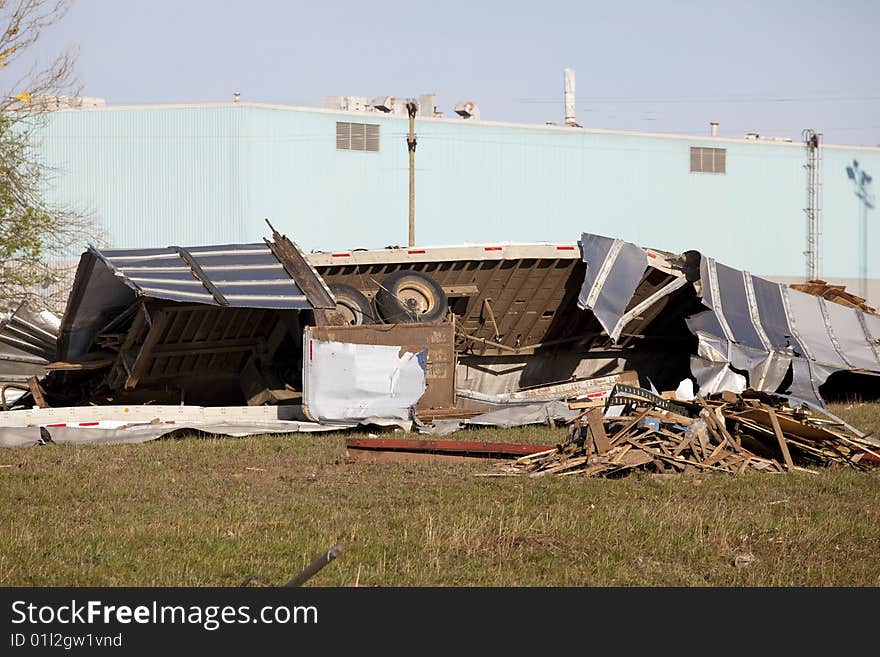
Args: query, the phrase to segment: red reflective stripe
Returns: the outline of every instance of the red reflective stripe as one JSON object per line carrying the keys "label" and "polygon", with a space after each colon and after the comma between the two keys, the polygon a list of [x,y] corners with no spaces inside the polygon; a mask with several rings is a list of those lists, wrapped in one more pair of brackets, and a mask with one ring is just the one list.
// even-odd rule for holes
{"label": "red reflective stripe", "polygon": [[313,359],[313,342],[314,341],[310,340],[309,345],[309,361],[311,362]]}
{"label": "red reflective stripe", "polygon": [[47,424],[46,427],[66,427],[67,425],[67,423],[57,423],[53,424]]}
{"label": "red reflective stripe", "polygon": [[79,426],[85,427],[86,426],[95,426],[99,425],[99,421],[94,421],[92,422],[83,422],[79,423]]}
{"label": "red reflective stripe", "polygon": [[484,250],[487,251],[501,251],[503,247],[484,247]]}
{"label": "red reflective stripe", "polygon": [[424,254],[427,252],[424,250],[408,250],[408,254]]}
{"label": "red reflective stripe", "polygon": [[658,256],[656,254],[649,251],[645,252],[647,253],[648,257],[655,258]]}
{"label": "red reflective stripe", "polygon": [[559,250],[575,250],[575,247],[573,246],[557,246],[556,249]]}
{"label": "red reflective stripe", "polygon": [[331,254],[331,257],[350,257],[351,254],[349,253],[335,253]]}

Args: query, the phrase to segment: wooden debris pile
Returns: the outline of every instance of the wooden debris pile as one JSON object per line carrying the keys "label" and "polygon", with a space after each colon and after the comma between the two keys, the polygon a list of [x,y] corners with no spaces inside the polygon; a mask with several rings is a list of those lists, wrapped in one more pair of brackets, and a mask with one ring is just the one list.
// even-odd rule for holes
{"label": "wooden debris pile", "polygon": [[789,284],[790,288],[816,296],[818,296],[830,301],[849,307],[859,309],[865,312],[876,314],[876,309],[870,306],[868,306],[865,299],[845,290],[845,285],[834,285],[818,279],[813,279],[805,283]]}
{"label": "wooden debris pile", "polygon": [[737,475],[749,472],[813,471],[810,466],[835,464],[859,469],[880,462],[879,443],[835,419],[830,419],[819,412],[790,408],[784,399],[761,393],[737,395],[724,393],[688,402],[670,402],[645,390],[629,386],[617,386],[604,407],[587,409],[572,422],[568,442],[553,449],[523,457],[505,467],[508,472],[527,473],[534,477],[548,475],[622,476],[634,470],[671,474],[719,472]]}

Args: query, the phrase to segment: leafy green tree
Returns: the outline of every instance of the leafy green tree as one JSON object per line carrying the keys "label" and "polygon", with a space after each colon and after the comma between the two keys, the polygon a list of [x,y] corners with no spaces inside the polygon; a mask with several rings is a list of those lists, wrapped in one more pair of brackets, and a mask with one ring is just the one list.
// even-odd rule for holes
{"label": "leafy green tree", "polygon": [[89,241],[99,241],[96,225],[86,213],[48,200],[48,190],[58,172],[45,163],[40,154],[39,131],[46,121],[50,112],[57,108],[76,106],[79,93],[73,71],[77,50],[69,49],[59,54],[47,65],[35,65],[34,47],[45,30],[60,21],[68,11],[71,0],[0,0],[0,74],[9,73],[5,94],[0,99],[0,302],[7,306],[25,299],[58,311],[66,301],[67,288],[77,255]]}

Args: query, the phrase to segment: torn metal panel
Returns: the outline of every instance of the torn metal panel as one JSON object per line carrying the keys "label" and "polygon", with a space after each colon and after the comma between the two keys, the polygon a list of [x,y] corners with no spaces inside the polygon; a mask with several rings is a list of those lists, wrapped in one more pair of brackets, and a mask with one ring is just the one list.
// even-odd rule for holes
{"label": "torn metal panel", "polygon": [[823,311],[823,299],[794,290],[790,290],[787,294],[790,319],[797,332],[799,340],[811,360],[826,364],[838,369],[852,369],[835,346],[834,341],[829,333],[827,317]]}
{"label": "torn metal panel", "polygon": [[30,308],[27,302],[22,302],[11,315],[0,323],[0,342],[6,345],[41,359],[46,362],[53,361],[56,357],[58,336],[60,325],[60,319],[48,310],[37,310]]}
{"label": "torn metal panel", "polygon": [[32,383],[45,376],[49,364],[56,356],[59,319],[48,310],[39,311],[32,308],[26,302],[22,302],[9,316],[0,322],[0,402],[0,406],[4,411],[30,391]]}
{"label": "torn metal panel", "polygon": [[746,280],[742,271],[731,268],[719,263],[715,263],[720,304],[723,309],[723,317],[732,333],[732,339],[739,344],[761,349],[765,348],[754,326],[752,315],[754,308],[749,302],[751,295],[745,291]]}
{"label": "torn metal panel", "polygon": [[[59,357],[66,361],[81,356],[91,347],[94,338],[122,315],[133,310],[137,299],[196,304],[207,307],[276,310],[312,310],[316,307],[304,289],[312,290],[321,306],[328,303],[326,286],[312,267],[304,266],[294,278],[267,243],[208,246],[101,250],[92,246],[81,256],[66,312],[60,328]],[[296,246],[287,240],[285,254]]]}
{"label": "torn metal panel", "polygon": [[776,352],[771,352],[762,365],[760,369],[757,373],[750,373],[751,380],[756,382],[753,387],[758,390],[771,391],[778,390],[786,376],[792,363],[793,357],[787,354]]}
{"label": "torn metal panel", "polygon": [[694,355],[691,359],[691,370],[700,387],[700,394],[708,394],[729,391],[740,393],[748,387],[745,377],[729,368],[727,364],[711,361]]}
{"label": "torn metal panel", "polygon": [[692,361],[692,372],[703,390],[720,391],[729,381],[736,392],[742,382],[722,375],[716,365],[727,363],[730,367],[748,372],[748,385],[754,389],[773,392],[779,388],[791,367],[791,394],[801,399],[821,403],[818,389],[832,373],[843,370],[880,372],[880,354],[872,342],[869,323],[874,323],[862,311],[830,303],[819,297],[812,296],[723,265],[703,256],[700,265],[701,276],[698,286],[701,301],[706,310],[686,319],[688,327],[698,338],[698,358]]}
{"label": "torn metal panel", "polygon": [[189,405],[116,405],[96,406],[90,405],[73,407],[31,408],[0,413],[0,427],[9,427],[94,424],[119,426],[123,424],[150,423],[243,424],[247,423],[262,424],[278,420],[293,421],[302,421],[306,419],[296,406],[269,406],[265,407],[231,406],[206,407]]}
{"label": "torn metal panel", "polygon": [[546,383],[593,378],[612,372],[619,372],[626,369],[625,353],[619,349],[585,353],[581,350],[571,349],[524,356],[517,355],[484,357],[474,356],[459,356],[456,372],[456,385],[459,390],[470,390],[492,395],[512,393]]}
{"label": "torn metal panel", "polygon": [[617,340],[627,325],[647,311],[664,298],[686,285],[688,281],[685,276],[675,276],[668,283],[649,295],[643,300],[622,315],[615,325],[611,333],[611,338]]}
{"label": "torn metal panel", "polygon": [[378,324],[355,326],[331,326],[309,327],[308,331],[313,338],[327,342],[339,342],[393,346],[416,354],[426,348],[426,390],[417,403],[416,410],[421,411],[432,409],[449,409],[455,406],[455,368],[456,364],[455,347],[455,322],[441,322],[437,323]]}
{"label": "torn metal panel", "polygon": [[880,362],[880,316],[859,312],[857,315],[862,323],[864,331],[868,339],[869,344]]}
{"label": "torn metal panel", "polygon": [[476,390],[460,389],[456,392],[459,397],[497,404],[527,404],[543,401],[548,401],[578,398],[587,398],[597,400],[601,400],[606,398],[614,386],[620,383],[632,385],[638,385],[638,376],[636,372],[628,371],[622,373],[582,380],[543,386],[509,393],[491,394]]}
{"label": "torn metal panel", "polygon": [[165,424],[157,423],[135,424],[117,428],[62,427],[56,426],[43,427],[33,426],[16,428],[0,427],[0,447],[29,447],[52,442],[61,444],[92,445],[120,444],[129,443],[135,444],[147,442],[174,435],[180,437],[195,434],[199,435],[239,437],[291,433],[336,431],[347,428],[343,425],[323,424],[308,422],[280,421],[256,423],[187,423],[181,424],[169,423]]}
{"label": "torn metal panel", "polygon": [[877,344],[872,345],[871,338],[866,332],[865,315],[863,311],[850,308],[822,299],[827,317],[838,349],[852,368],[870,371],[880,369],[880,358],[875,348]]}
{"label": "torn metal panel", "polygon": [[769,342],[770,348],[777,351],[788,351],[790,354],[795,347],[800,354],[800,348],[792,333],[782,296],[783,286],[762,278],[749,276],[749,283],[752,288],[760,324]]}
{"label": "torn metal panel", "polygon": [[760,312],[758,308],[756,293],[752,276],[749,272],[742,271],[743,283],[743,287],[747,303],[750,321],[761,344],[762,348],[766,351],[771,351],[773,347],[768,335],[761,323]]}
{"label": "torn metal panel", "polygon": [[38,311],[23,302],[5,319],[0,322],[0,383],[7,387],[3,391],[4,402],[7,406],[19,398],[26,391],[17,384],[24,384],[33,376],[41,377],[45,375],[47,365],[56,358],[59,319],[48,310]]}
{"label": "torn metal panel", "polygon": [[313,338],[307,329],[304,334],[303,391],[303,411],[314,421],[330,421],[351,422],[373,417],[391,418],[407,420],[411,418],[413,408],[426,390],[426,350],[418,353],[404,352],[397,346],[374,345],[324,341]]}
{"label": "torn metal panel", "polygon": [[468,425],[507,428],[536,424],[548,424],[551,419],[555,421],[569,421],[578,415],[580,411],[570,409],[567,403],[560,401],[551,401],[515,405],[501,404],[499,410],[494,410],[466,419],[434,420],[430,425],[419,425],[419,433],[447,435],[463,428]]}
{"label": "torn metal panel", "polygon": [[608,335],[615,341],[623,330],[620,321],[648,266],[648,259],[644,250],[637,246],[622,240],[584,233],[581,240],[582,259],[586,264],[586,273],[578,300],[578,307],[592,311]]}
{"label": "torn metal panel", "polygon": [[234,244],[228,245],[193,247],[173,247],[152,249],[100,250],[90,247],[98,257],[140,295],[166,300],[236,307],[312,309],[306,296],[266,244]]}
{"label": "torn metal panel", "polygon": [[824,406],[819,393],[818,388],[821,383],[815,380],[813,374],[810,361],[803,358],[794,358],[791,363],[792,371],[792,382],[789,389],[789,394],[794,398],[802,400],[815,401],[819,406]]}
{"label": "torn metal panel", "polygon": [[726,321],[722,307],[719,289],[719,285],[714,260],[710,258],[702,257],[700,264],[700,275],[699,284],[702,304],[709,310],[688,318],[687,324],[692,333],[696,334],[700,332],[724,338],[729,341],[734,341],[733,332]]}

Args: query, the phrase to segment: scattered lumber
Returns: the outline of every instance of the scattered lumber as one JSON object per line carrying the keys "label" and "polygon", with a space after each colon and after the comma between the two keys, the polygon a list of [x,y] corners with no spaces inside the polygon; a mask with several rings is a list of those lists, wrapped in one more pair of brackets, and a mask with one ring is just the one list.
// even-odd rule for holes
{"label": "scattered lumber", "polygon": [[812,466],[841,466],[861,469],[880,462],[880,443],[815,411],[791,407],[785,398],[749,391],[739,396],[729,392],[698,398],[691,402],[671,402],[648,391],[627,386],[615,386],[604,409],[588,408],[571,421],[568,441],[554,449],[524,456],[504,466],[506,471],[537,477],[549,475],[622,476],[634,471],[668,474],[724,473],[736,476],[751,472],[778,473],[789,471],[816,473]]}
{"label": "scattered lumber", "polygon": [[819,296],[829,301],[853,308],[859,309],[865,312],[876,314],[876,309],[872,307],[868,306],[865,299],[850,292],[846,291],[844,285],[832,285],[823,280],[815,279],[802,283],[789,285],[790,288],[816,296]]}

